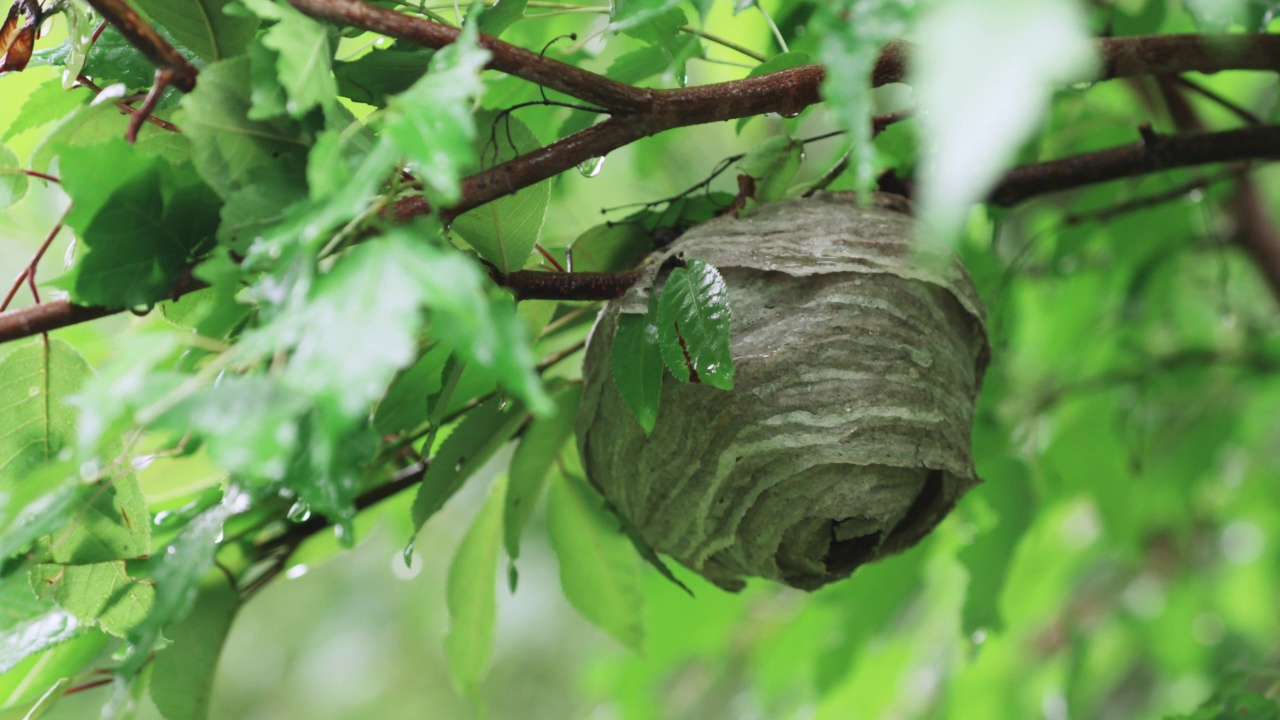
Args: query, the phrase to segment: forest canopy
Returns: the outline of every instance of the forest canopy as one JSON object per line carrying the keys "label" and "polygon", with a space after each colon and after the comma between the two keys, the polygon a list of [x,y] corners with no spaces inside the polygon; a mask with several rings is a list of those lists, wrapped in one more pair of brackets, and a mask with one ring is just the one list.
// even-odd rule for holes
{"label": "forest canopy", "polygon": [[[79,717],[686,717],[1280,718],[1280,262],[1279,44],[1270,0],[615,0],[607,4],[509,0],[432,4],[388,0],[11,0],[0,34],[0,277],[15,278],[0,301],[0,718]],[[776,313],[781,342],[806,354],[762,375],[742,345],[785,294],[805,299]],[[646,501],[612,481],[633,469],[672,482]],[[861,516],[812,517],[858,488]],[[774,413],[751,414],[776,385],[800,388]],[[843,469],[781,504],[773,501],[831,464]],[[832,231],[817,219],[837,202],[858,221]],[[745,424],[753,443],[696,445]]]}

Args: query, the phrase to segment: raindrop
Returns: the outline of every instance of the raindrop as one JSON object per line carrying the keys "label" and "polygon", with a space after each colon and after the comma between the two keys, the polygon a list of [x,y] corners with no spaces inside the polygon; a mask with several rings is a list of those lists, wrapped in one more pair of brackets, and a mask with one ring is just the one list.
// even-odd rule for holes
{"label": "raindrop", "polygon": [[411,567],[416,556],[415,553],[415,542],[411,540],[403,551],[402,555],[403,561],[406,567]]}
{"label": "raindrop", "polygon": [[295,579],[305,575],[308,571],[308,567],[302,563],[289,568],[285,574],[288,579]]}
{"label": "raindrop", "polygon": [[577,169],[580,174],[587,178],[595,178],[601,171],[605,161],[605,157],[601,156],[588,159],[578,164]]}
{"label": "raindrop", "polygon": [[787,111],[777,113],[783,118],[792,119],[797,117],[801,114],[802,110],[795,110],[791,111]]}
{"label": "raindrop", "polygon": [[1070,85],[1071,89],[1079,91],[1085,91],[1091,89],[1095,83],[1088,81],[1078,82]]}
{"label": "raindrop", "polygon": [[463,467],[465,458],[459,458],[455,465],[455,472],[461,472]]}
{"label": "raindrop", "polygon": [[404,563],[399,562],[399,558],[393,557],[391,563],[391,569],[393,573],[398,579],[405,580],[411,579],[420,573],[423,566],[423,562],[421,556],[411,551],[404,556]]}
{"label": "raindrop", "polygon": [[298,523],[307,521],[311,516],[311,510],[308,504],[299,500],[293,504],[288,511],[287,517],[290,521]]}
{"label": "raindrop", "polygon": [[172,513],[169,511],[160,511],[154,516],[153,521],[156,526],[161,527],[165,525]]}
{"label": "raindrop", "polygon": [[34,397],[38,395],[40,391],[38,387],[33,386],[29,390],[29,396]]}

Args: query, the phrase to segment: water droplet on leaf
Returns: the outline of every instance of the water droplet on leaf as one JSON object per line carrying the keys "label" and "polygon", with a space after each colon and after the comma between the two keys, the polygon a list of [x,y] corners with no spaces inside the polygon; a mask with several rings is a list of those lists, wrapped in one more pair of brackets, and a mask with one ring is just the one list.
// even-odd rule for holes
{"label": "water droplet on leaf", "polygon": [[291,506],[287,513],[287,517],[290,521],[299,523],[307,521],[311,516],[311,510],[308,504],[299,500]]}

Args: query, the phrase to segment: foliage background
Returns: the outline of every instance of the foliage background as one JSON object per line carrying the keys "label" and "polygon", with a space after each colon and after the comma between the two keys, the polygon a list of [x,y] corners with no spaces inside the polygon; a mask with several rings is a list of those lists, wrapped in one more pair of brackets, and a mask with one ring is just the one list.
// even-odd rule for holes
{"label": "foliage background", "polygon": [[[1129,718],[1191,713],[1215,692],[1275,695],[1280,679],[1280,518],[1279,329],[1274,298],[1233,244],[1232,183],[1217,183],[1145,209],[1097,222],[1086,213],[1176,187],[1208,172],[1188,169],[1036,200],[1011,212],[976,210],[958,245],[989,307],[996,362],[986,380],[974,442],[982,485],[922,546],[811,595],[758,583],[739,595],[725,595],[677,568],[694,598],[645,569],[646,652],[631,653],[575,614],[557,588],[556,564],[540,515],[529,529],[514,598],[500,581],[496,651],[481,693],[491,717],[682,718],[866,717]],[[244,607],[219,664],[211,717],[470,717],[474,705],[452,689],[444,653],[446,575],[453,548],[483,501],[487,480],[502,472],[502,455],[428,525],[416,544],[419,569],[406,570],[399,558],[411,526],[407,494],[358,517],[359,547],[344,553],[328,533],[309,541],[291,561],[295,577],[275,582]],[[717,161],[787,129],[801,137],[833,126],[819,109],[796,120],[756,120],[737,136],[725,125],[680,129],[612,153],[595,179],[565,174],[554,184],[543,244],[562,247],[600,219],[599,208],[664,197],[700,179]],[[1056,157],[1133,140],[1139,121],[1172,131],[1160,105],[1145,103],[1141,82],[1116,81],[1058,92],[1040,133],[1020,151],[1022,160]],[[0,278],[16,275],[63,202],[57,190],[36,189],[0,221]],[[162,507],[221,477],[206,457],[154,462],[138,474],[149,501]],[[112,357],[118,335],[164,325],[153,317],[119,317],[58,331],[96,366]],[[1275,81],[1269,74],[1226,73],[1197,79],[1274,121]],[[705,27],[750,48],[771,47],[763,18],[721,3],[712,10]],[[1151,24],[1144,32],[1195,31],[1192,14],[1154,1],[1121,3],[1120,12]],[[515,27],[505,38],[529,48],[590,23],[570,14]],[[0,79],[0,126],[7,126],[27,92],[54,71],[37,68]],[[110,689],[70,695],[45,717],[86,717]],[[742,77],[741,69],[693,61],[690,85]],[[802,180],[820,174],[843,148],[811,145]],[[1273,171],[1251,173],[1272,212],[1280,196]],[[1214,127],[1239,122],[1215,104],[1197,98],[1194,105]],[[882,111],[897,109],[910,94],[893,86],[875,93]],[[894,159],[898,132],[879,141],[881,166]],[[38,138],[27,132],[8,145],[24,158]],[[41,279],[59,275],[60,251],[45,259]],[[591,62],[604,67],[615,48]],[[94,666],[113,664],[108,650]],[[0,685],[12,693],[12,672]]]}

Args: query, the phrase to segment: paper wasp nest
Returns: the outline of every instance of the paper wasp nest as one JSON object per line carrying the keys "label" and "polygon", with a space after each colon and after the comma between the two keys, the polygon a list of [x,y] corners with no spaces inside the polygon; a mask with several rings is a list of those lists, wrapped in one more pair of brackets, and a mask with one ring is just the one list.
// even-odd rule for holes
{"label": "paper wasp nest", "polygon": [[[966,271],[951,252],[912,242],[918,227],[909,216],[888,209],[858,207],[847,194],[827,194],[768,205],[748,219],[724,217],[694,228],[648,263],[648,277],[606,309],[592,334],[585,361],[585,386],[576,429],[585,467],[591,480],[654,549],[669,555],[726,589],[740,589],[745,577],[765,577],[809,590],[847,576],[859,565],[911,547],[933,529],[966,490],[978,483],[969,449],[974,405],[988,358],[984,310]],[[673,256],[704,260],[718,268],[728,285],[732,314],[731,352],[736,366],[735,390],[725,391],[665,376],[656,428],[647,438],[610,377],[611,344],[619,312],[642,312],[664,261]]]}

